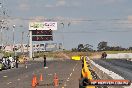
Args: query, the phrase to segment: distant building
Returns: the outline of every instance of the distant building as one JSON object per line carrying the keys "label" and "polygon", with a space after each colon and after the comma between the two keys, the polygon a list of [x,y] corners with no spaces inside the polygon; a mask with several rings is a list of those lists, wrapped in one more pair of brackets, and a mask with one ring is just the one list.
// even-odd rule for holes
{"label": "distant building", "polygon": [[[62,49],[62,43],[56,44],[58,43],[47,43],[43,44],[33,44],[33,50],[34,52],[41,51],[56,51]],[[30,47],[28,44],[22,44],[24,45],[20,44],[15,44],[15,47],[14,47],[11,45],[2,46],[5,47],[2,49],[6,52],[13,52],[13,49],[15,49],[15,52],[19,52],[17,53],[22,52],[28,52]],[[0,47],[2,47],[1,45]]]}
{"label": "distant building", "polygon": [[57,43],[46,43],[45,46],[46,51],[57,51],[58,50],[57,47]]}
{"label": "distant building", "polygon": [[63,44],[61,43],[59,43],[59,47],[58,45],[59,49],[63,49]]}
{"label": "distant building", "polygon": [[4,47],[3,51],[8,52],[13,52],[13,46],[12,45],[8,45]]}

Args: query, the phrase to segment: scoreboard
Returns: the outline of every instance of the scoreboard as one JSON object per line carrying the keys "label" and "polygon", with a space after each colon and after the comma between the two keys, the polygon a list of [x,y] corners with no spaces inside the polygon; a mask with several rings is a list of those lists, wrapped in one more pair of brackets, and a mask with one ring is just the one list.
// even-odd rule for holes
{"label": "scoreboard", "polygon": [[52,35],[52,30],[32,30],[32,35]]}
{"label": "scoreboard", "polygon": [[32,36],[32,40],[35,41],[52,41],[53,39],[53,37],[51,36]]}
{"label": "scoreboard", "polygon": [[52,31],[53,30],[32,30],[32,41],[52,41],[53,40]]}

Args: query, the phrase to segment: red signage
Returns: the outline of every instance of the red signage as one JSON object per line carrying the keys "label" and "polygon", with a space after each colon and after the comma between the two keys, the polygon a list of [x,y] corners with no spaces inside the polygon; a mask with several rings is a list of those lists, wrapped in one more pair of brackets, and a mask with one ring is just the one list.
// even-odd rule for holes
{"label": "red signage", "polygon": [[52,35],[52,30],[32,30],[32,35]]}
{"label": "red signage", "polygon": [[32,41],[52,41],[53,39],[53,37],[51,36],[32,36]]}

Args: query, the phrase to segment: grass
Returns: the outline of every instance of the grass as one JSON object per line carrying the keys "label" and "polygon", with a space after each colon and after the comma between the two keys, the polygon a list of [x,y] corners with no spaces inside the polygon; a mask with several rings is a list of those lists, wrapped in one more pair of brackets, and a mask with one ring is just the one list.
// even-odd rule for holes
{"label": "grass", "polygon": [[67,58],[67,57],[71,58],[73,56],[90,56],[92,54],[89,52],[78,52],[64,51],[60,51],[56,52],[46,52],[34,53],[34,56],[37,57],[43,57],[45,54],[47,57],[60,58]]}
{"label": "grass", "polygon": [[107,54],[111,54],[124,53],[132,53],[132,51],[103,51],[106,52]]}
{"label": "grass", "polygon": [[[132,51],[109,51],[95,52],[76,52],[68,51],[64,50],[66,51],[62,51],[50,52],[38,52],[40,53],[35,52],[34,55],[36,57],[43,57],[45,54],[47,57],[58,58],[62,58],[66,57],[67,59],[66,55],[67,56],[71,58],[73,56],[89,56],[90,57],[95,56],[99,56],[100,57],[102,53],[102,52],[106,52],[107,54],[111,54],[124,53],[132,53]],[[4,57],[5,56],[13,55],[13,53],[7,53],[3,52],[4,53]]]}

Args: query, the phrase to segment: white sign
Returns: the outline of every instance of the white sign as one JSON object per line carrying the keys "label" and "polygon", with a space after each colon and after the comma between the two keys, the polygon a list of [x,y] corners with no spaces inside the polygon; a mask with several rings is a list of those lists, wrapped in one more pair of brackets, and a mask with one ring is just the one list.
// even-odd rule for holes
{"label": "white sign", "polygon": [[29,30],[57,30],[57,22],[30,22],[29,25]]}

